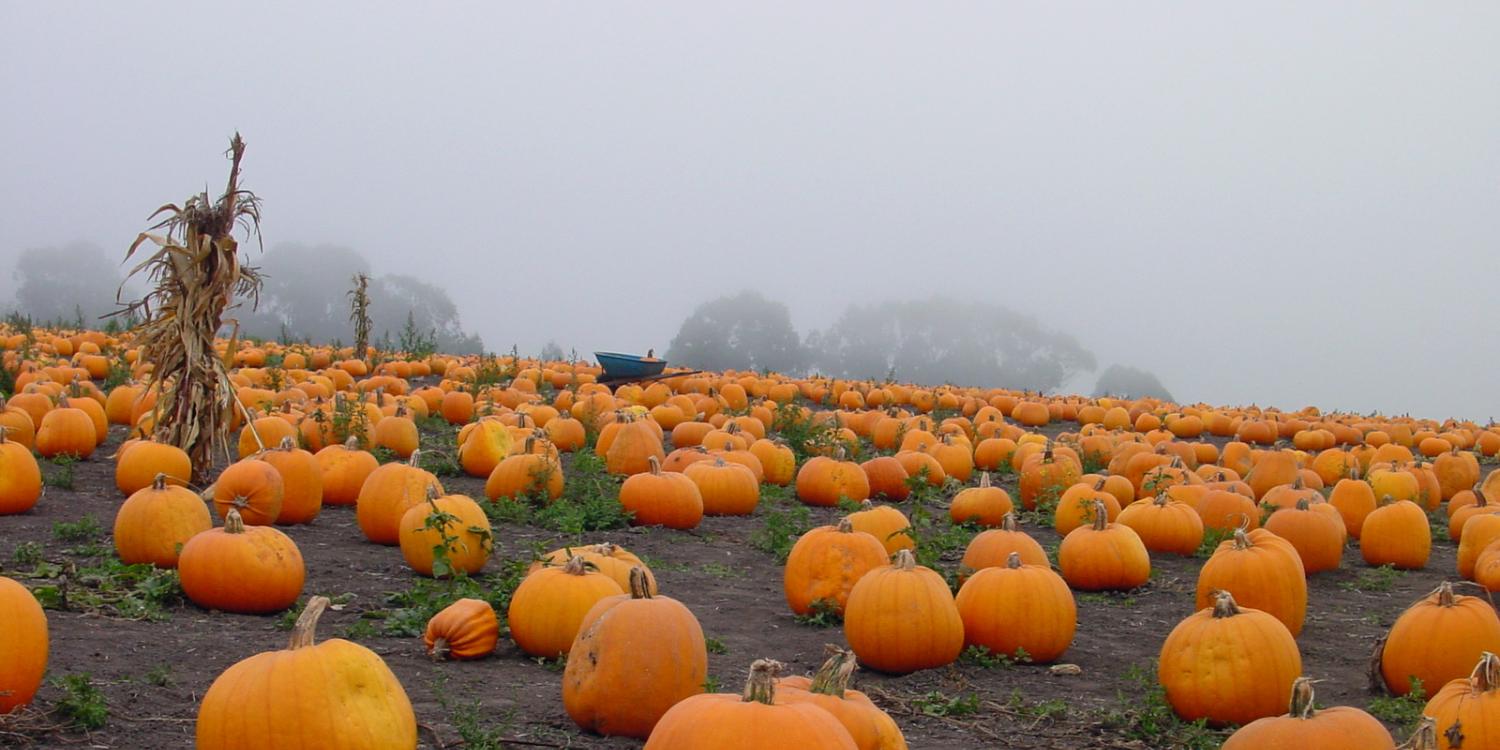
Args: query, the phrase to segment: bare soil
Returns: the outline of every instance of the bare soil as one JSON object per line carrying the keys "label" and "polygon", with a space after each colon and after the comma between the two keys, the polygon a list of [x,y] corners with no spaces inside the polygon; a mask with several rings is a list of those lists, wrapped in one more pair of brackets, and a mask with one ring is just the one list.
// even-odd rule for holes
{"label": "bare soil", "polygon": [[[1150,584],[1126,595],[1079,595],[1079,635],[1062,661],[1082,668],[1077,676],[1053,676],[1044,665],[983,666],[965,663],[897,678],[861,670],[854,681],[897,719],[912,747],[1143,748],[1161,746],[1133,738],[1108,715],[1138,707],[1145,686],[1126,673],[1149,667],[1171,627],[1192,612],[1199,559],[1158,555]],[[51,683],[40,691],[30,731],[0,734],[0,745],[108,748],[191,748],[197,701],[218,674],[238,659],[285,645],[284,617],[224,614],[181,603],[168,607],[166,621],[132,621],[61,610],[48,611],[52,641],[49,677],[88,672],[105,697],[110,711],[107,726],[90,733],[35,727],[57,721],[53,708],[64,692]],[[737,691],[753,658],[773,657],[799,672],[813,670],[823,658],[824,643],[844,644],[839,627],[821,628],[795,622],[783,599],[780,568],[772,555],[750,547],[749,539],[764,523],[764,508],[752,517],[707,519],[692,533],[636,527],[574,537],[527,526],[497,526],[495,562],[527,556],[537,542],[549,549],[579,542],[615,541],[651,562],[663,593],[684,602],[726,651],[710,655],[710,673],[724,691]],[[462,747],[458,725],[477,722],[508,747],[628,748],[641,743],[586,735],[573,726],[560,704],[560,668],[528,658],[505,639],[492,658],[469,663],[434,663],[424,654],[419,638],[359,637],[391,666],[415,705],[423,748]],[[1366,671],[1370,648],[1405,607],[1444,580],[1456,580],[1454,545],[1435,543],[1428,569],[1385,577],[1372,576],[1352,546],[1341,569],[1311,577],[1309,618],[1300,639],[1305,674],[1317,679],[1319,704],[1367,706]],[[361,612],[384,608],[387,593],[408,589],[415,578],[396,549],[364,542],[350,507],[327,507],[314,523],[284,529],[301,546],[308,572],[305,594],[345,595],[346,603],[324,616],[320,638],[334,637],[359,624]],[[66,561],[77,544],[54,538],[54,524],[91,516],[100,522],[106,547],[115,510],[124,498],[114,487],[110,455],[122,436],[117,434],[89,460],[76,465],[73,490],[50,488],[33,512],[0,518],[0,561],[5,575],[22,576],[31,566],[13,563],[13,550],[27,542],[40,543],[48,560]],[[942,698],[978,698],[978,713],[946,717],[923,713],[921,700],[939,692]],[[444,480],[448,490],[483,497],[483,481],[458,476]],[[1047,547],[1059,541],[1051,528],[1028,528]],[[840,513],[814,509],[814,521],[829,523]]]}

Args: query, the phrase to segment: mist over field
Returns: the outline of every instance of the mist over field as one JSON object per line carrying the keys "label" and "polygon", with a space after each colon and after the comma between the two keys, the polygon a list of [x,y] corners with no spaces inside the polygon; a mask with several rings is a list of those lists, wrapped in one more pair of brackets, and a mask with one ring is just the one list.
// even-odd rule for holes
{"label": "mist over field", "polygon": [[239,316],[262,334],[350,339],[344,295],[354,272],[371,274],[376,338],[413,321],[454,351],[671,351],[674,363],[761,367],[1080,392],[1151,376],[1176,400],[1487,418],[1500,414],[1500,329],[1493,322],[1500,235],[1500,5],[1388,3],[1209,5],[802,3],[711,4],[271,3],[249,10],[216,4],[1,4],[0,90],[9,116],[0,119],[0,307],[65,318],[105,313],[126,267],[115,267],[153,209],[221,177],[226,139],[238,129],[249,143],[244,182],[264,198],[265,250],[244,248],[269,274],[266,305]]}

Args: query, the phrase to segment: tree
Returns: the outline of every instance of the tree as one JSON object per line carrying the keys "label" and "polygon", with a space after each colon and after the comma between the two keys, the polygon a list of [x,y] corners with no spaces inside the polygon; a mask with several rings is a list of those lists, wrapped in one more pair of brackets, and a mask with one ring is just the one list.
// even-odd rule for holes
{"label": "tree", "polygon": [[99,246],[83,242],[76,242],[60,247],[33,248],[22,252],[12,275],[18,286],[16,302],[20,312],[40,322],[64,322],[75,324],[81,320],[84,325],[96,327],[102,325],[99,318],[117,309],[116,296],[121,284],[118,261],[110,259]]}
{"label": "tree", "polygon": [[685,320],[669,346],[667,359],[675,364],[711,370],[733,369],[796,372],[806,366],[807,355],[792,324],[785,304],[769,300],[757,292],[746,290],[733,295],[726,295],[702,304]]}
{"label": "tree", "polygon": [[958,302],[935,297],[927,300],[850,305],[832,326],[809,336],[808,348],[816,353],[816,364],[828,375],[861,379],[894,379],[927,384],[949,383],[978,386],[1046,390],[1054,389],[1078,372],[1095,369],[1095,358],[1069,335],[1042,327],[1034,318],[995,304]]}
{"label": "tree", "polygon": [[1160,382],[1155,374],[1141,369],[1115,363],[1102,372],[1096,384],[1093,394],[1095,398],[1103,396],[1115,396],[1136,399],[1148,397],[1166,401],[1174,401],[1172,395]]}
{"label": "tree", "polygon": [[559,344],[553,339],[549,339],[542,348],[538,356],[539,359],[545,361],[560,361],[566,359],[566,355]]}

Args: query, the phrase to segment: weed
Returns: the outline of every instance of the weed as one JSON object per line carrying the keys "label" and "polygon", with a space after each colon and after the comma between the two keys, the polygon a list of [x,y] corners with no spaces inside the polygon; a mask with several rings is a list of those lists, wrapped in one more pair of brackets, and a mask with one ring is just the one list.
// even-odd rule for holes
{"label": "weed", "polygon": [[427,621],[439,611],[459,598],[474,598],[486,601],[498,612],[507,612],[511,596],[540,550],[535,550],[531,557],[506,560],[498,568],[480,577],[471,577],[460,571],[448,579],[416,578],[408,590],[388,593],[385,598],[388,609],[367,610],[361,613],[361,619],[349,628],[350,637],[367,637],[379,634],[391,637],[414,637],[424,632]]}
{"label": "weed", "polygon": [[716,578],[723,579],[743,578],[747,574],[741,569],[732,567],[721,563],[710,562],[695,567],[696,570]]}
{"label": "weed", "polygon": [[159,687],[165,687],[172,684],[171,671],[171,667],[166,664],[158,664],[146,672],[144,679],[147,684]]}
{"label": "weed", "polygon": [[377,462],[382,465],[399,460],[399,456],[391,449],[383,446],[375,446],[370,451],[371,455],[376,458]]}
{"label": "weed", "polygon": [[1049,722],[1064,718],[1068,714],[1070,707],[1068,703],[1060,699],[1053,699],[1034,703],[1029,703],[1019,689],[1013,689],[1009,696],[1007,703],[1008,709],[1024,717],[1030,718],[1035,722]]}
{"label": "weed", "polygon": [[568,657],[565,653],[553,658],[541,657],[533,657],[532,660],[545,669],[552,672],[559,673],[563,672],[566,667]]}
{"label": "weed", "polygon": [[719,638],[710,636],[705,639],[705,644],[707,652],[711,654],[724,654],[728,652],[727,646]]}
{"label": "weed", "polygon": [[43,560],[43,549],[40,543],[33,541],[28,541],[17,545],[12,554],[13,561],[19,566],[34,567]]}
{"label": "weed", "polygon": [[1019,518],[1022,523],[1045,527],[1050,527],[1054,525],[1055,521],[1057,505],[1064,488],[1054,485],[1048,485],[1040,489],[1036,498],[1034,508],[1019,513]]}
{"label": "weed", "polygon": [[1405,576],[1405,571],[1398,569],[1391,565],[1386,565],[1361,570],[1355,579],[1340,582],[1340,588],[1352,592],[1387,592],[1393,589],[1396,583]]}
{"label": "weed", "polygon": [[1422,717],[1426,703],[1426,695],[1421,680],[1415,677],[1409,677],[1411,689],[1405,696],[1382,696],[1371,699],[1368,705],[1368,712],[1380,720],[1400,727],[1402,736],[1411,734]]}
{"label": "weed", "polygon": [[1212,556],[1222,542],[1233,537],[1235,529],[1224,529],[1210,528],[1205,530],[1203,540],[1195,552],[1196,557],[1205,559]]}
{"label": "weed", "polygon": [[1077,598],[1079,603],[1085,603],[1107,605],[1117,605],[1128,607],[1133,607],[1138,603],[1135,597],[1124,592],[1087,592],[1080,594]]}
{"label": "weed", "polygon": [[808,614],[794,616],[794,620],[800,624],[821,628],[826,628],[841,624],[842,618],[837,602],[827,599],[816,599],[811,604]]}
{"label": "weed", "polygon": [[42,461],[44,468],[43,479],[45,487],[67,490],[74,490],[75,474],[74,467],[78,459],[73,456],[64,454]]}
{"label": "weed", "polygon": [[1018,648],[1014,654],[997,653],[982,645],[971,645],[959,656],[962,663],[988,669],[1000,667],[1009,668],[1017,664],[1028,664],[1032,661],[1027,651],[1023,648]]}
{"label": "weed", "polygon": [[951,697],[939,691],[932,691],[920,697],[913,700],[911,706],[923,714],[928,716],[949,717],[959,717],[972,715],[978,713],[980,709],[980,701],[977,693],[969,693]]}
{"label": "weed", "polygon": [[786,509],[768,508],[764,514],[764,525],[750,534],[749,544],[754,548],[772,554],[778,563],[784,563],[795,541],[813,526],[810,512],[806,506],[796,505]]}
{"label": "weed", "polygon": [[504,715],[502,722],[499,726],[492,726],[484,721],[487,712],[477,698],[460,705],[454,705],[449,697],[445,679],[434,684],[433,691],[441,708],[448,713],[448,717],[466,750],[503,750],[507,747],[509,730],[514,721],[514,710]]}
{"label": "weed", "polygon": [[76,611],[131,620],[161,621],[169,617],[164,607],[181,603],[182,597],[177,571],[168,569],[160,569],[148,564],[126,565],[105,551],[96,558],[80,567],[71,561],[60,564],[42,562],[28,577],[47,581],[32,587],[32,593],[45,609]]}
{"label": "weed", "polygon": [[719,679],[713,675],[708,675],[703,684],[703,689],[704,693],[711,694],[719,693],[722,689],[722,685]]}
{"label": "weed", "polygon": [[816,421],[808,417],[800,407],[792,403],[780,405],[773,414],[772,431],[791,447],[799,466],[813,456],[826,454],[838,446],[848,446],[839,439],[837,430],[833,423]]}
{"label": "weed", "polygon": [[109,710],[103,694],[92,682],[90,673],[64,675],[54,681],[54,685],[63,691],[64,695],[56,701],[56,712],[74,727],[86,731],[100,729],[105,725],[109,714]]}
{"label": "weed", "polygon": [[1214,750],[1220,746],[1228,733],[1209,729],[1205,720],[1186,722],[1180,720],[1166,698],[1165,689],[1157,679],[1154,659],[1147,667],[1132,665],[1123,676],[1128,685],[1117,693],[1118,708],[1107,711],[1103,720],[1105,727],[1121,732],[1126,738],[1142,741],[1146,746],[1187,750]]}

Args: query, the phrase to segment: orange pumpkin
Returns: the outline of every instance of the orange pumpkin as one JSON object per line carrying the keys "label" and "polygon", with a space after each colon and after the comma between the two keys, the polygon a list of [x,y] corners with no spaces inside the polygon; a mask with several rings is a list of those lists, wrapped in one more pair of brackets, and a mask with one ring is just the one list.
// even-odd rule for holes
{"label": "orange pumpkin", "polygon": [[1301,658],[1293,635],[1279,619],[1262,611],[1238,607],[1231,592],[1219,591],[1212,607],[1202,609],[1178,623],[1162,645],[1158,673],[1169,703],[1178,715],[1189,722],[1205,718],[1211,725],[1240,724],[1279,714],[1294,681],[1302,674]]}
{"label": "orange pumpkin", "polygon": [[0,576],[0,665],[4,665],[0,670],[0,715],[8,714],[18,707],[29,704],[40,685],[46,670],[49,652],[48,622],[44,610],[28,589],[10,578]]}
{"label": "orange pumpkin", "polygon": [[1063,578],[1073,587],[1088,591],[1134,589],[1146,583],[1150,575],[1150,560],[1148,551],[1137,534],[1130,527],[1108,522],[1104,502],[1096,502],[1093,524],[1074,529],[1062,541],[1058,549],[1058,562]]}
{"label": "orange pumpkin", "polygon": [[230,507],[223,527],[202,532],[192,537],[182,548],[178,560],[178,570],[183,593],[198,606],[229,612],[256,614],[280,611],[292,606],[300,595],[305,579],[305,566],[297,545],[281,531],[269,526],[245,526],[236,509]]}
{"label": "orange pumpkin", "polygon": [[1337,707],[1316,709],[1311,679],[1299,677],[1293,682],[1289,711],[1287,715],[1260,718],[1240,728],[1223,744],[1221,750],[1263,750],[1267,748],[1316,748],[1320,750],[1396,750],[1390,734],[1380,722],[1368,713],[1354,707]]}
{"label": "orange pumpkin", "polygon": [[1056,660],[1071,646],[1077,623],[1076,604],[1066,582],[1046,565],[1024,565],[1018,552],[1011,552],[1005,565],[981,569],[965,581],[955,599],[964,626],[965,645],[987,647],[991,652],[1010,656],[1024,654],[1034,662],[1044,663]]}
{"label": "orange pumpkin", "polygon": [[433,616],[426,625],[423,638],[428,654],[436,659],[471,660],[484,658],[493,652],[498,642],[499,630],[498,618],[489,603],[480,599],[464,598],[456,601]]}
{"label": "orange pumpkin", "polygon": [[1394,696],[1406,695],[1412,688],[1411,681],[1414,677],[1424,686],[1439,686],[1464,677],[1470,672],[1474,663],[1486,652],[1500,652],[1500,619],[1488,601],[1479,597],[1455,595],[1451,583],[1443,582],[1438,588],[1409,607],[1400,615],[1376,650],[1375,661],[1387,688]]}
{"label": "orange pumpkin", "polygon": [[889,560],[885,546],[871,534],[855,530],[849,519],[844,518],[835,526],[816,527],[799,537],[789,553],[784,570],[784,590],[789,607],[798,615],[808,615],[818,603],[842,615],[850,592],[859,579],[869,571],[888,564]]}
{"label": "orange pumpkin", "polygon": [[963,623],[946,581],[934,571],[917,565],[910,550],[900,550],[891,564],[869,571],[855,583],[846,605],[844,627],[846,639],[861,661],[875,669],[895,675],[951,664],[963,649],[964,637]]}
{"label": "orange pumpkin", "polygon": [[112,538],[121,561],[127,564],[145,563],[165,568],[176,568],[181,548],[193,537],[212,528],[214,522],[200,496],[185,487],[168,484],[166,474],[157,474],[153,484],[134,493],[120,506],[114,522]]}
{"label": "orange pumpkin", "polygon": [[891,717],[878,707],[864,694],[847,686],[855,668],[856,656],[851,650],[828,646],[829,658],[812,677],[797,676],[781,678],[776,681],[776,700],[783,704],[810,703],[830,713],[843,725],[860,750],[905,750],[907,745],[899,727]]}
{"label": "orange pumpkin", "polygon": [[660,718],[645,745],[645,750],[700,750],[704,748],[723,750],[780,750],[784,748],[817,748],[821,750],[859,750],[853,739],[833,714],[811,703],[777,701],[774,679],[782,665],[768,660],[757,660],[751,667],[750,676],[743,694],[705,694],[692,696],[676,704]]}
{"label": "orange pumpkin", "polygon": [[515,590],[508,611],[507,618],[511,635],[520,649],[533,656],[552,658],[568,653],[586,614],[601,599],[623,593],[619,585],[610,577],[589,568],[583,557],[575,556],[561,567],[546,567],[529,574]]}
{"label": "orange pumpkin", "polygon": [[272,524],[279,517],[284,501],[284,484],[280,474],[271,464],[255,459],[245,459],[229,465],[218,477],[211,489],[214,507],[220,518],[227,518],[228,511],[235,509],[245,525],[259,526]]}

